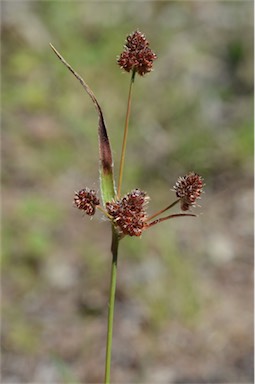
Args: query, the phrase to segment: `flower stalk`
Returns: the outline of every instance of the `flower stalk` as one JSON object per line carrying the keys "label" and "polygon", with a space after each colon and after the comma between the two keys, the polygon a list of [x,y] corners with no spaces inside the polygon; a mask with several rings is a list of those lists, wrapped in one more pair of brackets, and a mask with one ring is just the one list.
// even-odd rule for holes
{"label": "flower stalk", "polygon": [[125,122],[124,130],[122,147],[119,173],[118,186],[117,197],[120,198],[121,192],[122,183],[124,167],[126,148],[129,123],[131,108],[132,91],[136,73],[135,69],[133,69],[130,82],[128,97],[127,108]]}
{"label": "flower stalk", "polygon": [[162,214],[176,205],[180,200],[181,199],[178,199],[172,203],[165,208],[163,209],[158,211],[152,215],[147,218],[147,221],[149,221],[158,216]]}
{"label": "flower stalk", "polygon": [[170,219],[173,218],[187,216],[196,217],[196,215],[194,214],[183,214],[179,213],[181,214],[174,214],[164,217],[157,219],[156,220],[152,222],[147,224],[147,228],[149,228],[157,224]]}

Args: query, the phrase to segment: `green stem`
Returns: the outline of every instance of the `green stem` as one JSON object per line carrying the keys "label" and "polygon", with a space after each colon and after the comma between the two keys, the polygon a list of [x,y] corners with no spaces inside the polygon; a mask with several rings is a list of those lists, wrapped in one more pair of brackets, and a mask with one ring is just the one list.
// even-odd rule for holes
{"label": "green stem", "polygon": [[104,384],[110,384],[110,380],[111,358],[112,343],[113,327],[114,312],[115,296],[116,286],[117,270],[118,248],[119,241],[119,237],[114,227],[112,227],[112,243],[111,247],[112,257],[111,278],[110,289],[110,294],[108,308],[108,320],[107,339],[106,350],[105,373],[105,379]]}
{"label": "green stem", "polygon": [[125,157],[128,130],[130,113],[131,109],[131,105],[132,87],[134,82],[135,76],[136,71],[134,70],[133,69],[132,74],[129,89],[128,99],[126,115],[125,122],[124,133],[122,147],[120,164],[119,175],[118,186],[117,197],[120,198],[122,183],[123,174]]}

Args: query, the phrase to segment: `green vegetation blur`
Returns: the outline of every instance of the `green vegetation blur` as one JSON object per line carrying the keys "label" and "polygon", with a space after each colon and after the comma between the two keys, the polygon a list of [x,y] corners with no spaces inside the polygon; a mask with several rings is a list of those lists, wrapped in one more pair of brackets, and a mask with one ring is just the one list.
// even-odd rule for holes
{"label": "green vegetation blur", "polygon": [[195,209],[198,218],[182,218],[163,223],[145,232],[142,239],[126,238],[120,243],[120,253],[113,358],[113,381],[118,382],[200,382],[204,380],[218,382],[248,382],[252,376],[250,359],[252,331],[250,320],[251,302],[252,218],[253,99],[252,2],[248,1],[112,1],[2,1],[2,136],[3,250],[2,265],[3,287],[3,374],[7,382],[101,382],[103,373],[110,266],[110,224],[98,213],[92,221],[72,206],[74,192],[86,186],[99,191],[97,125],[97,114],[91,101],[78,82],[56,57],[49,46],[50,41],[90,86],[102,107],[111,142],[117,179],[130,75],[122,71],[116,64],[116,58],[121,52],[127,35],[137,28],[145,34],[157,56],[153,72],[135,80],[122,194],[136,188],[146,190],[151,199],[148,210],[150,214],[170,204],[175,198],[172,188],[178,177],[192,170],[203,176],[207,185],[199,207]]}

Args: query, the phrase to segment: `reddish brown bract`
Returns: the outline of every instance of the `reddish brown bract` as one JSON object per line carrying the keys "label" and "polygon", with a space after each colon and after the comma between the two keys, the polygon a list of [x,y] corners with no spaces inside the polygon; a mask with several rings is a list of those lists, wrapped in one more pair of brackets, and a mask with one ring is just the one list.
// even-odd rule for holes
{"label": "reddish brown bract", "polygon": [[176,190],[176,195],[181,201],[181,209],[184,211],[188,211],[191,206],[195,206],[196,202],[196,199],[199,198],[203,190],[203,181],[202,177],[197,174],[193,172],[191,172],[186,175],[182,177],[179,177],[174,187],[175,192]]}
{"label": "reddish brown bract", "polygon": [[125,44],[124,49],[117,61],[118,65],[126,71],[129,72],[132,70],[136,71],[138,74],[142,76],[152,70],[153,61],[157,58],[156,54],[149,48],[149,43],[145,36],[138,30],[128,36]]}
{"label": "reddish brown bract", "polygon": [[93,216],[95,213],[96,206],[100,204],[100,202],[96,194],[95,190],[92,190],[86,187],[85,189],[79,190],[81,191],[75,193],[74,202],[74,203],[78,209],[85,211],[86,215]]}
{"label": "reddish brown bract", "polygon": [[145,192],[138,189],[135,189],[126,195],[120,200],[108,202],[106,203],[106,207],[107,211],[112,218],[114,223],[122,234],[132,236],[141,236],[143,230],[146,226],[145,221],[147,216],[145,210],[145,205],[149,199]]}

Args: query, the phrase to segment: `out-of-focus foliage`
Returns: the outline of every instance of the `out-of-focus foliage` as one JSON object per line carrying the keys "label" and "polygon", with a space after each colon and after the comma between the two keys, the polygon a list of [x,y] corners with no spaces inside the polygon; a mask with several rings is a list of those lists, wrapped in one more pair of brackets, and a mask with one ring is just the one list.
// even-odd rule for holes
{"label": "out-of-focus foliage", "polygon": [[199,218],[176,219],[162,224],[144,233],[142,239],[125,239],[121,242],[115,324],[112,376],[114,382],[231,382],[240,383],[252,381],[252,183],[253,127],[252,112],[253,100],[252,1],[184,1],[116,2],[2,1],[2,107],[3,255],[2,263],[3,277],[3,379],[5,383],[18,382],[62,383],[67,382],[101,382],[103,375],[110,259],[110,225],[99,216],[91,221],[72,207],[73,192],[84,187],[99,189],[98,170],[97,116],[91,101],[77,82],[51,52],[50,41],[83,77],[95,93],[104,112],[115,160],[115,175],[118,170],[129,80],[128,74],[122,73],[116,64],[116,57],[121,51],[126,35],[137,28],[144,32],[158,56],[152,73],[135,81],[123,192],[139,187],[147,191],[151,198],[150,213],[171,203],[175,197],[171,189],[178,177],[192,170],[205,177],[206,193],[202,198]]}

